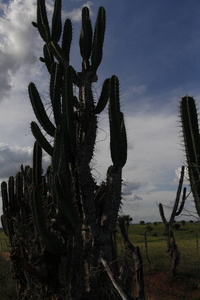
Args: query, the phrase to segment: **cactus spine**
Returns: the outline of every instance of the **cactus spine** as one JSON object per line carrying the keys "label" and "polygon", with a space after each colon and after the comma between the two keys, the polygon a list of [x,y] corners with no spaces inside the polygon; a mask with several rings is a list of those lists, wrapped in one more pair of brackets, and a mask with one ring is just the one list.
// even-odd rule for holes
{"label": "cactus spine", "polygon": [[[2,182],[2,191],[4,206],[4,214],[2,218],[5,230],[9,236],[12,250],[12,263],[19,274],[17,278],[23,288],[19,292],[19,296],[24,299],[40,294],[41,299],[57,298],[62,299],[116,299],[116,290],[122,290],[127,285],[124,279],[120,287],[116,289],[103,269],[102,262],[106,262],[115,279],[120,274],[119,270],[116,247],[115,231],[121,200],[122,169],[127,159],[127,142],[124,118],[120,108],[119,89],[119,82],[116,76],[106,79],[103,85],[101,94],[96,105],[93,97],[92,84],[97,81],[97,71],[102,59],[106,17],[104,8],[100,6],[93,33],[88,7],[84,7],[82,11],[82,26],[79,43],[82,60],[82,71],[77,73],[70,64],[70,49],[72,37],[72,26],[70,20],[66,20],[62,32],[61,15],[61,0],[55,0],[51,31],[50,29],[44,0],[37,0],[37,23],[33,22],[44,42],[43,52],[44,56],[40,60],[45,64],[50,75],[50,96],[53,120],[48,117],[41,99],[39,92],[34,83],[30,83],[28,88],[30,100],[39,125],[35,122],[31,122],[31,130],[36,140],[33,153],[33,168],[22,166],[20,173],[10,180],[10,186]],[[110,141],[111,156],[113,165],[108,168],[106,181],[98,185],[93,178],[90,165],[95,148],[97,125],[97,115],[103,111],[109,101]],[[46,151],[51,157],[51,163],[44,175],[42,167],[42,150]],[[78,99],[74,94],[74,85],[80,90]],[[16,259],[22,263],[23,267],[16,266]],[[126,291],[127,296],[131,299],[131,291]],[[13,187],[14,180],[16,187],[14,191]]]}

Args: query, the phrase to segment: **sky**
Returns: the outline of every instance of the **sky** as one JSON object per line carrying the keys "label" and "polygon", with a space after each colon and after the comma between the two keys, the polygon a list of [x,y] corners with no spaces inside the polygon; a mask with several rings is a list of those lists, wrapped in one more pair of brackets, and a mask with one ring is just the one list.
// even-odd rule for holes
{"label": "sky", "polygon": [[[151,0],[112,1],[108,0],[91,1],[77,0],[63,0],[62,15],[63,21],[67,18],[71,19],[73,26],[73,37],[70,62],[77,71],[81,71],[81,60],[79,50],[79,38],[81,26],[81,10],[83,6],[88,5],[93,25],[99,8],[102,4],[106,10],[106,30],[102,62],[98,70],[98,82],[93,86],[94,96],[96,102],[100,94],[103,81],[114,74],[120,79],[120,90],[121,108],[124,113],[128,140],[128,156],[127,163],[123,170],[123,179],[122,210],[124,214],[128,214],[133,218],[133,222],[137,223],[141,220],[148,222],[161,221],[158,208],[159,203],[163,204],[166,215],[169,219],[176,195],[181,166],[186,164],[182,140],[178,107],[181,98],[187,94],[194,97],[199,108],[200,98],[200,0]],[[21,164],[32,165],[32,152],[34,140],[30,128],[31,121],[35,120],[28,95],[27,87],[30,81],[35,83],[50,114],[51,110],[49,103],[49,76],[44,65],[39,61],[42,51],[43,43],[36,29],[31,25],[31,21],[36,21],[36,0],[12,0],[8,1],[0,0],[0,182],[7,180],[9,175],[15,175]],[[109,132],[107,107],[99,118],[97,141],[93,159],[91,164],[94,177],[99,183],[105,179],[107,169],[111,164],[109,145]],[[185,210],[178,220],[188,220],[197,218],[193,198],[190,194],[186,201]],[[48,0],[46,4],[50,21],[54,1]],[[44,154],[44,170],[48,164],[48,156]],[[190,187],[186,176],[184,183],[189,193]],[[2,212],[2,204],[0,200],[0,215]]]}

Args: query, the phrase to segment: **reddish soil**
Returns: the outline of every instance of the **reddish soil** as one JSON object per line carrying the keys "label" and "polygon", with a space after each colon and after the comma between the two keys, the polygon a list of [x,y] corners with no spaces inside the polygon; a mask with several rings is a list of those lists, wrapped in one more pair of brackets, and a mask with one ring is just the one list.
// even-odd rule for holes
{"label": "reddish soil", "polygon": [[6,261],[10,260],[10,253],[8,252],[0,252],[0,256],[2,256]]}
{"label": "reddish soil", "polygon": [[149,275],[145,276],[145,288],[146,300],[200,300],[200,279],[186,278],[169,278],[169,275],[168,275],[164,273],[157,273],[159,274]]}
{"label": "reddish soil", "polygon": [[[189,278],[185,278],[176,277],[172,279],[168,274],[163,273],[159,272],[161,273],[145,275],[145,292],[146,300],[200,300],[200,279]],[[0,254],[7,262],[10,258],[9,252],[0,252]]]}

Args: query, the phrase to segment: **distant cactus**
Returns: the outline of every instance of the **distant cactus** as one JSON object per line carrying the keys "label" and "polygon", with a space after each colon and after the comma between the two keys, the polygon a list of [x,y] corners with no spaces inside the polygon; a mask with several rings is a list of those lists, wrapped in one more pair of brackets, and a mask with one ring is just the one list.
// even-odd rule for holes
{"label": "distant cactus", "polygon": [[186,96],[181,99],[180,104],[180,114],[182,131],[187,163],[188,172],[189,176],[190,184],[196,207],[198,215],[200,216],[200,136],[198,120],[198,115],[196,107],[195,100],[191,96]]}
{"label": "distant cactus", "polygon": [[170,219],[168,222],[164,214],[163,206],[160,202],[159,205],[159,210],[161,218],[165,226],[165,234],[167,242],[167,252],[172,261],[172,275],[175,276],[176,274],[176,269],[178,265],[180,257],[180,253],[178,249],[176,244],[174,235],[172,230],[171,230],[176,216],[178,216],[181,214],[184,207],[185,202],[186,198],[186,187],[184,187],[183,191],[182,200],[180,206],[179,205],[181,194],[184,177],[185,168],[183,165],[181,169],[181,174],[177,191],[176,199],[175,200]]}
{"label": "distant cactus", "polygon": [[[116,245],[115,232],[121,199],[122,169],[127,159],[127,142],[124,118],[120,108],[119,89],[119,79],[114,75],[104,81],[101,93],[96,104],[94,100],[92,90],[92,84],[97,81],[97,71],[102,59],[106,17],[104,8],[100,6],[93,33],[88,7],[84,7],[82,11],[82,26],[79,43],[82,60],[82,71],[77,73],[70,64],[70,48],[72,37],[72,26],[71,21],[67,19],[62,30],[61,17],[61,0],[55,0],[54,10],[51,30],[48,21],[44,0],[37,0],[37,23],[33,22],[45,44],[43,48],[43,55],[40,59],[46,66],[50,76],[50,96],[52,111],[52,116],[50,120],[43,104],[38,90],[34,83],[30,83],[28,88],[30,100],[37,119],[39,123],[31,122],[31,130],[36,140],[33,152],[33,168],[21,166],[21,170],[15,177],[10,177],[8,185],[2,182],[3,212],[2,221],[5,231],[9,236],[11,247],[11,259],[16,279],[18,283],[18,294],[20,299],[29,299],[33,296],[39,295],[40,299],[118,299],[118,291],[131,300],[131,290],[123,291],[127,285],[126,278],[119,282],[120,275]],[[92,175],[90,163],[94,153],[97,129],[97,115],[103,111],[109,102],[110,143],[111,155],[113,165],[108,168],[106,181],[99,186],[95,181]],[[44,176],[42,165],[42,151],[46,151],[51,156],[51,163]],[[75,85],[79,91],[79,98],[74,93]],[[137,271],[141,282],[141,264]],[[144,299],[144,295],[140,292],[140,299]],[[112,278],[117,279],[113,285]]]}

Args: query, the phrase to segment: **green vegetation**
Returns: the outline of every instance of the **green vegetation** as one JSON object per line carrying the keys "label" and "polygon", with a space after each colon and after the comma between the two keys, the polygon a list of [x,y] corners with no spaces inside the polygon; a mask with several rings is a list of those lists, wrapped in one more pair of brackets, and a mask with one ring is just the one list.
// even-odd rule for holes
{"label": "green vegetation", "polygon": [[[157,272],[162,271],[168,273],[171,277],[171,261],[167,254],[166,250],[167,250],[166,238],[164,235],[165,227],[163,223],[159,223],[156,225],[152,223],[151,226],[153,230],[147,233],[148,253],[151,262],[150,266],[146,258],[145,250],[144,235],[146,228],[142,225],[130,225],[129,230],[129,236],[130,240],[135,246],[138,245],[140,249],[143,260],[145,272]],[[178,248],[180,252],[180,262],[177,268],[177,276],[184,275],[184,276],[197,277],[199,278],[200,268],[200,258],[197,250],[196,235],[200,233],[200,224],[190,223],[185,223],[185,225],[179,224],[180,226],[179,230],[175,230],[174,234]]]}

